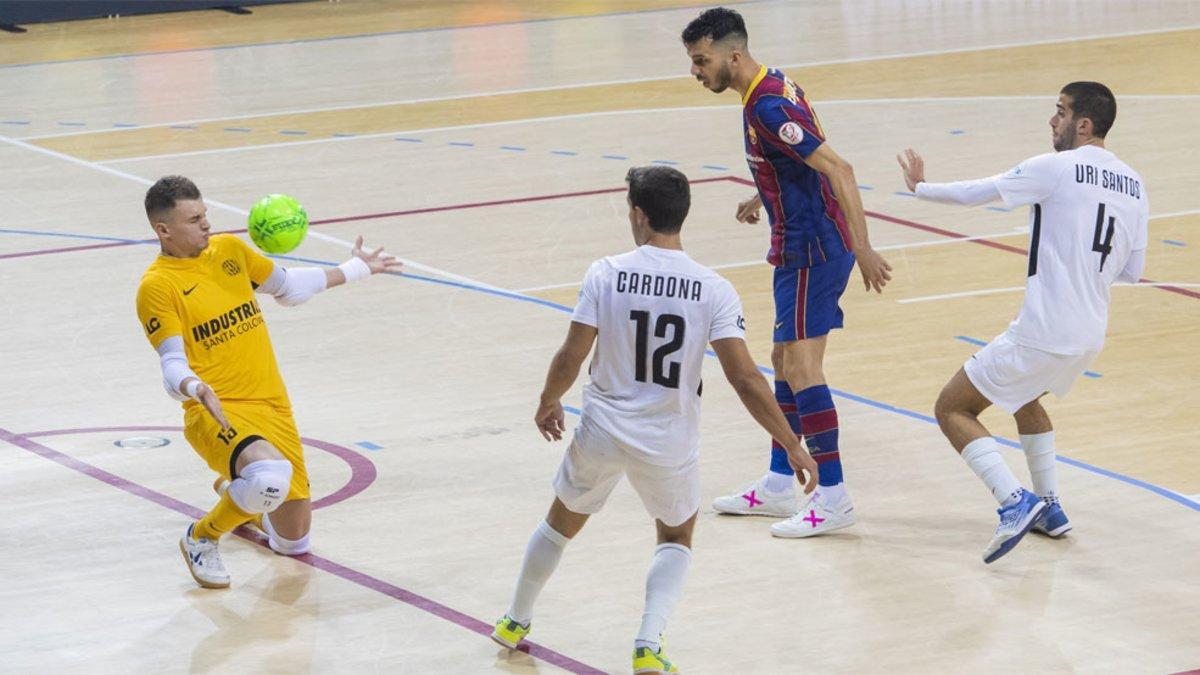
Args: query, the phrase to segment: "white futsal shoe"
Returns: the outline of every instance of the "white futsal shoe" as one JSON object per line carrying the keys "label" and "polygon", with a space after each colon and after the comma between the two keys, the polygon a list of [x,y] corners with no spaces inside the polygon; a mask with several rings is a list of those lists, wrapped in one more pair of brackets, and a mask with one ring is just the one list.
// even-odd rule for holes
{"label": "white futsal shoe", "polygon": [[766,477],[764,476],[741,491],[717,498],[713,501],[712,506],[719,513],[739,515],[756,515],[779,518],[786,518],[797,513],[796,491],[793,489],[781,492],[771,492],[766,489]]}
{"label": "white futsal shoe", "polygon": [[224,566],[218,550],[217,541],[205,538],[193,539],[191,525],[180,541],[180,549],[188,566],[190,573],[198,584],[203,587],[216,589],[230,587],[230,577]]}
{"label": "white futsal shoe", "polygon": [[776,537],[785,538],[804,538],[820,535],[848,527],[855,523],[854,507],[848,494],[844,494],[837,504],[827,504],[818,488],[806,506],[787,520],[771,525],[771,534]]}

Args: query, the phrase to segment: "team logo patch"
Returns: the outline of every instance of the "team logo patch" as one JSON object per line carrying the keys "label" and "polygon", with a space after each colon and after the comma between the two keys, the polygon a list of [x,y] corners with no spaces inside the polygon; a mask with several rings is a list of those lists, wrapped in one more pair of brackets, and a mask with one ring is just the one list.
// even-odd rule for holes
{"label": "team logo patch", "polygon": [[161,325],[160,320],[156,317],[151,317],[145,326],[146,331],[148,336],[153,335],[156,331],[160,329]]}
{"label": "team logo patch", "polygon": [[803,140],[804,136],[803,130],[800,125],[794,122],[788,122],[780,127],[778,134],[781,139],[790,145],[797,145]]}
{"label": "team logo patch", "polygon": [[222,269],[230,276],[237,275],[241,270],[240,266],[232,259],[226,259],[222,264]]}

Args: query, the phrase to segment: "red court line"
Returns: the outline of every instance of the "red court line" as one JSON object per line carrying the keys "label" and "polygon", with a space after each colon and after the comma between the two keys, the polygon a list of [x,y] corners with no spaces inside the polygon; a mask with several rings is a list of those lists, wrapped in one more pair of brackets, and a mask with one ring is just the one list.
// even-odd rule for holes
{"label": "red court line", "polygon": [[[0,440],[159,505],[163,506],[192,519],[200,519],[204,514],[200,509],[139,484],[111,473],[32,440],[31,436],[43,436],[104,431],[179,430],[173,427],[111,427],[102,429],[59,430],[25,435],[0,428]],[[300,556],[290,556],[293,560],[332,574],[363,587],[380,593],[484,636],[490,636],[493,626],[464,613],[385,581],[315,554],[308,553]],[[574,673],[600,674],[604,672],[541,645],[525,641],[520,646],[520,650],[546,662]],[[246,527],[239,527],[233,534],[260,546],[267,547],[266,537]],[[305,443],[314,444],[310,439],[304,439]]]}
{"label": "red court line", "polygon": [[37,256],[71,252],[78,251],[100,249],[129,246],[140,242],[110,242],[106,243],[85,245],[32,251],[0,254],[0,259],[4,259]]}
{"label": "red court line", "polygon": [[[626,187],[591,190],[498,200],[389,212],[343,217],[312,221],[313,225],[359,221],[363,220],[421,214],[439,212],[535,202],[622,192],[627,191]],[[690,180],[689,184],[699,184],[725,181],[729,177],[717,177],[711,178]]]}
{"label": "red court line", "polygon": [[[865,215],[880,220],[955,239],[967,239],[968,235],[958,232],[916,222],[872,211],[865,211]],[[1026,249],[984,239],[970,239],[972,243],[1018,254],[1023,256],[1029,254]],[[1200,292],[1174,286],[1165,285],[1154,287],[1162,290],[1194,298],[1200,299]],[[734,176],[727,176],[723,179],[742,185],[754,186],[753,181]],[[1151,279],[1139,278],[1140,283],[1158,283]]]}
{"label": "red court line", "polygon": [[[627,187],[609,188],[542,195],[405,210],[367,214],[316,220],[309,222],[313,226],[433,213],[536,202],[623,192]],[[953,239],[968,239],[968,235],[958,232],[899,218],[878,212],[865,211],[866,216]],[[79,251],[127,246],[142,242],[108,242],[108,243],[4,254],[0,254],[0,259],[8,259]],[[970,243],[1027,256],[1025,249],[984,239],[969,239]],[[741,185],[754,186],[752,181],[736,176],[721,176],[688,181],[692,184],[701,184],[719,182],[731,182]],[[1200,299],[1200,292],[1173,286],[1156,286],[1161,290]],[[244,233],[245,228],[230,230],[224,230],[216,233]],[[1139,279],[1145,283],[1157,283],[1149,279]]]}

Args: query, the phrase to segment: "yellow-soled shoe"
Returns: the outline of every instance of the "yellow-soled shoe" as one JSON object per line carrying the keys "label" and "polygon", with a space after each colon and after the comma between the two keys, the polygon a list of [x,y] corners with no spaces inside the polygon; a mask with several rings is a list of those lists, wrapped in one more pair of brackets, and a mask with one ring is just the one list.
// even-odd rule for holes
{"label": "yellow-soled shoe", "polygon": [[647,647],[635,647],[633,654],[633,671],[635,675],[650,674],[680,673],[678,667],[670,661],[664,653],[664,647],[660,646],[657,652]]}
{"label": "yellow-soled shoe", "polygon": [[531,625],[524,626],[512,619],[507,614],[495,622],[495,627],[490,636],[492,640],[505,647],[511,649],[516,649],[521,641],[527,636],[530,631]]}

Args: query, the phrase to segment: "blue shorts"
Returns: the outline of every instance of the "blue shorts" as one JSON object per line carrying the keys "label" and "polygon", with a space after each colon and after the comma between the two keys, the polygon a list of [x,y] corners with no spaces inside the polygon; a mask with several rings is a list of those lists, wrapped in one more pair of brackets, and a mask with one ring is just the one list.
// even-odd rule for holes
{"label": "blue shorts", "polygon": [[852,253],[814,267],[795,269],[775,268],[774,275],[775,318],[773,342],[778,343],[821,337],[829,333],[833,329],[843,327],[843,313],[838,303],[847,286],[856,259]]}

